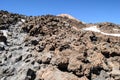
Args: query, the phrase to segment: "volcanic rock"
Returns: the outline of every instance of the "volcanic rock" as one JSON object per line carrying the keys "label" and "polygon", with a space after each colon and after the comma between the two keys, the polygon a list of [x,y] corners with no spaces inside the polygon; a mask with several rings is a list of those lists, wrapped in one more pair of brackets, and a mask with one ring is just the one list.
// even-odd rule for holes
{"label": "volcanic rock", "polygon": [[66,14],[57,16],[53,15],[32,16],[28,16],[11,13],[1,10],[0,13],[0,80],[120,80],[120,46],[120,25],[108,22],[92,24],[86,23],[84,23]]}

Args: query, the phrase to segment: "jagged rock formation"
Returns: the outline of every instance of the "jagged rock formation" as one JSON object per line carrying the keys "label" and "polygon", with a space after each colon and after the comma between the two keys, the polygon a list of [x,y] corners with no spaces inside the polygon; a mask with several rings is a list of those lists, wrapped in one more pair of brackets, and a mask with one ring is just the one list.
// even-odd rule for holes
{"label": "jagged rock formation", "polygon": [[64,16],[45,15],[43,16],[27,16],[10,13],[6,11],[0,11],[0,80],[120,80],[120,30],[120,26],[112,23],[86,24],[72,18]]}

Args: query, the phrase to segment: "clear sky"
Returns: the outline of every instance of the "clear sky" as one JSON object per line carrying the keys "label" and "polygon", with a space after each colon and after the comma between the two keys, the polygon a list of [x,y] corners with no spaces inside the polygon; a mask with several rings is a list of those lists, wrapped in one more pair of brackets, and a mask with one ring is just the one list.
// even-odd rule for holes
{"label": "clear sky", "polygon": [[113,22],[119,24],[120,24],[120,0],[0,0],[0,10],[6,10],[10,12],[22,14],[27,15],[38,15],[51,14],[55,15],[63,13],[69,14],[80,20],[88,23],[103,22]]}

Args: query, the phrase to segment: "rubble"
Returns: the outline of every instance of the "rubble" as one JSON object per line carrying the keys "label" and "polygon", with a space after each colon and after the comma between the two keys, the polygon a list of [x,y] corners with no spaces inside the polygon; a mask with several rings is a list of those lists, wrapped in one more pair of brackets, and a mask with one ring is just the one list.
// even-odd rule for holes
{"label": "rubble", "polygon": [[107,23],[102,23],[90,24],[84,23],[70,16],[66,17],[66,15],[58,16],[51,15],[33,16],[27,16],[16,14],[10,13],[6,11],[0,11],[0,80],[120,80],[120,46],[120,37],[118,36],[111,36],[111,34],[120,34],[120,29],[119,25],[111,23],[105,22]]}

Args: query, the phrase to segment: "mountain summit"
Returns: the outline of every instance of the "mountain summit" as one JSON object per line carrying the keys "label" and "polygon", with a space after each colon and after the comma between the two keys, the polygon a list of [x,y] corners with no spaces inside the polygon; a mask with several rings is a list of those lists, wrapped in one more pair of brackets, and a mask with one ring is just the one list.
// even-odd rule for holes
{"label": "mountain summit", "polygon": [[68,14],[60,14],[56,16],[59,16],[64,17],[75,20],[79,21],[79,20]]}

